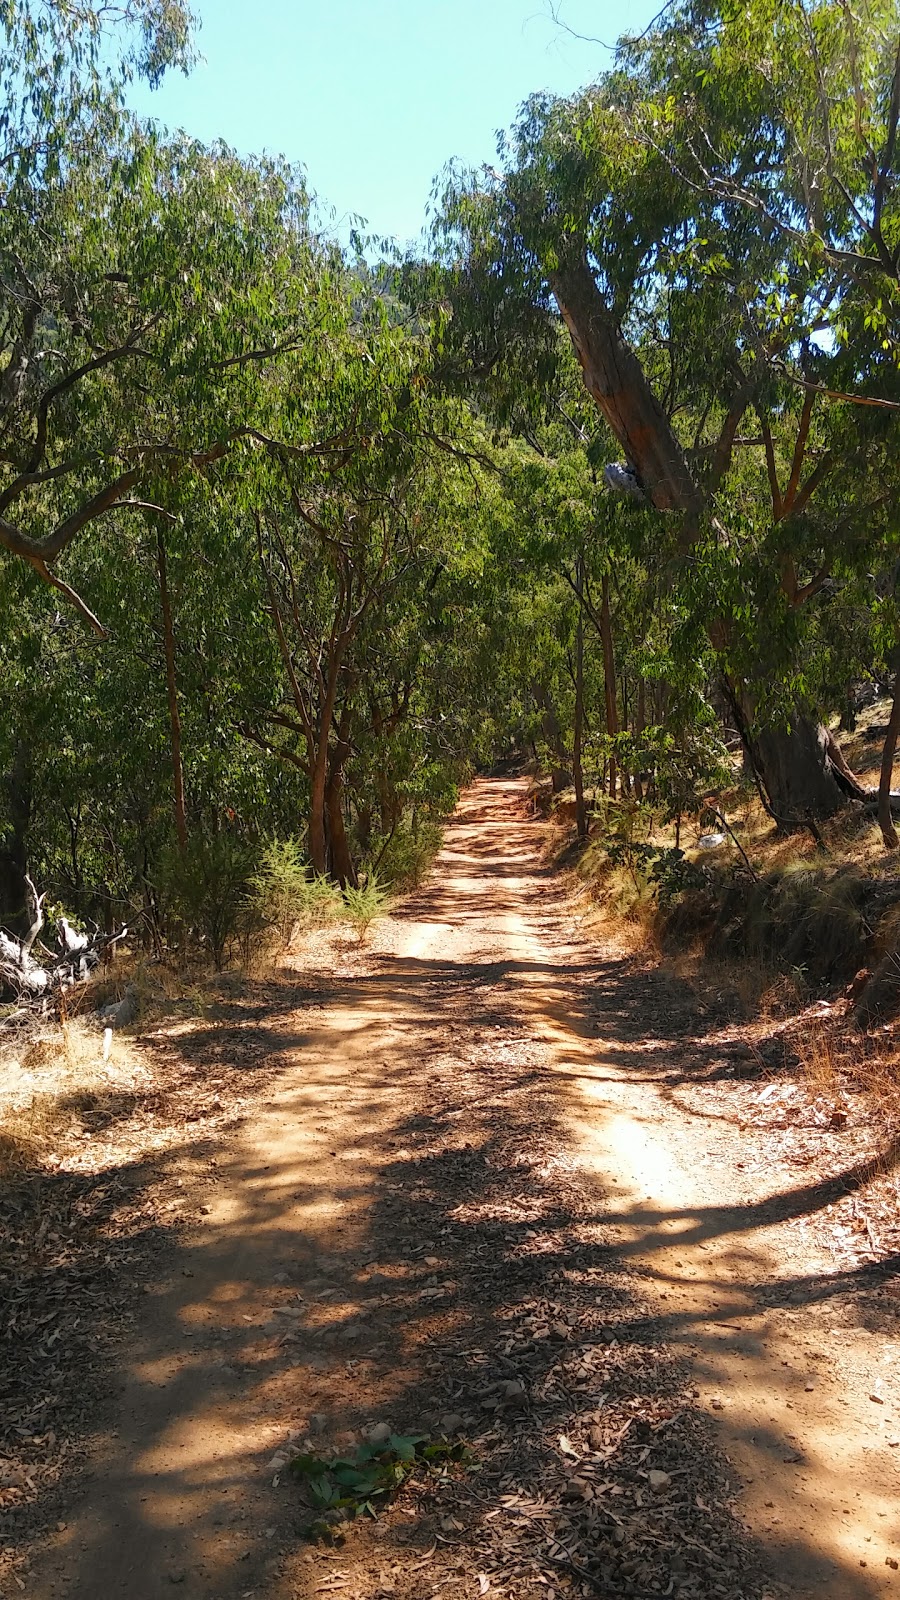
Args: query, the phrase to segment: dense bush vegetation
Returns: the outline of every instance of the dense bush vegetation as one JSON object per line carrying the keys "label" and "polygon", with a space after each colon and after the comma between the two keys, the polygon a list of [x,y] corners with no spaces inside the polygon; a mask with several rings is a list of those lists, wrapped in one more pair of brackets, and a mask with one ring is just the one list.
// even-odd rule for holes
{"label": "dense bush vegetation", "polygon": [[[191,19],[174,0],[135,0],[113,15],[16,1],[2,19],[5,160],[0,228],[2,340],[0,735],[0,912],[8,923],[23,913],[25,870],[71,912],[109,927],[135,916],[157,948],[198,940],[218,964],[255,929],[282,942],[341,903],[363,927],[385,887],[418,881],[460,784],[480,763],[525,750],[573,793],[577,827],[619,801],[676,820],[733,780],[737,755],[780,831],[811,828],[868,794],[843,757],[832,728],[862,683],[891,680],[897,666],[897,501],[900,56],[895,8],[876,0],[852,11],[835,0],[755,0],[739,10],[678,0],[640,38],[622,40],[612,71],[572,99],[528,102],[490,171],[447,169],[429,258],[375,260],[315,230],[303,176],[285,163],[164,135],[130,117],[122,99],[129,75],[189,65]],[[669,897],[691,885],[680,847],[620,839],[618,847]],[[886,844],[896,845],[888,795],[900,706],[887,729],[880,815]]]}

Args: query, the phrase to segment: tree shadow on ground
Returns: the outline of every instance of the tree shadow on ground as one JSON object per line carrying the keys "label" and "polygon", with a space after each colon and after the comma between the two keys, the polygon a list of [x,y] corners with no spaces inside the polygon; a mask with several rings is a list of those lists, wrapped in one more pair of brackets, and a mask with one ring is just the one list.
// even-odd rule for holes
{"label": "tree shadow on ground", "polygon": [[[398,1427],[435,1430],[454,1412],[482,1470],[408,1497],[378,1528],[354,1529],[342,1560],[356,1564],[353,1596],[430,1594],[439,1575],[464,1587],[477,1569],[519,1598],[567,1579],[605,1596],[681,1595],[682,1600],[751,1600],[765,1593],[770,1552],[740,1530],[733,1481],[693,1393],[683,1350],[701,1370],[717,1353],[704,1314],[662,1306],[657,1253],[679,1240],[734,1239],[735,1266],[759,1296],[790,1297],[792,1305],[861,1292],[855,1276],[776,1278],[755,1233],[825,1204],[837,1178],[734,1207],[707,1205],[667,1212],[607,1193],[568,1157],[567,1095],[608,1068],[641,1070],[635,1056],[596,1037],[596,1007],[602,1003],[610,1036],[639,1014],[648,981],[611,962],[501,959],[487,940],[481,959],[380,957],[368,973],[311,991],[345,1019],[340,1030],[321,1029],[286,985],[228,1028],[198,1020],[177,1042],[198,1081],[270,1068],[268,1118],[317,1129],[302,1157],[274,1140],[263,1161],[249,1139],[219,1158],[230,1209],[189,1237],[165,1230],[165,1269],[127,1346],[105,1358],[121,1436],[96,1464],[108,1494],[92,1501],[60,1543],[76,1574],[69,1595],[162,1596],[174,1580],[188,1597],[230,1597],[276,1583],[281,1551],[289,1563],[307,1514],[297,1488],[263,1475],[255,1413],[281,1418],[272,1445],[324,1418],[315,1439],[330,1448],[345,1430],[387,1418]],[[460,881],[483,860],[470,838],[453,855],[456,891],[435,883],[405,904],[400,923],[478,924],[485,910]],[[537,887],[525,847],[495,866],[512,914]],[[777,1556],[814,1586],[835,1576],[818,1552],[814,1530]],[[564,1070],[550,1068],[535,1020],[551,1017],[569,1039]],[[840,1575],[846,1600],[865,1600],[879,1592],[873,1579],[848,1563]],[[758,1336],[735,1330],[751,1369],[763,1378],[767,1354]],[[773,1423],[760,1443],[780,1460],[792,1445],[787,1431]],[[303,1071],[284,1073],[293,1055]]]}

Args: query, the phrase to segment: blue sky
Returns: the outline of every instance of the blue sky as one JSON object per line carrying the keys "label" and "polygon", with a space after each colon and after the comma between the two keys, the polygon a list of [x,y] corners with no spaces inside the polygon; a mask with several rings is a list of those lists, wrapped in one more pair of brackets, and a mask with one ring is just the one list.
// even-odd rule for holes
{"label": "blue sky", "polygon": [[174,75],[153,93],[141,86],[131,94],[135,109],[207,141],[220,136],[243,153],[266,150],[304,164],[315,193],[334,208],[341,234],[347,233],[350,212],[364,215],[371,228],[405,243],[418,235],[433,178],[452,156],[474,164],[493,159],[496,130],[509,125],[521,100],[536,89],[568,93],[602,72],[610,57],[601,44],[574,38],[554,23],[551,5],[571,30],[611,43],[623,30],[640,31],[658,8],[658,0],[624,0],[254,0],[193,0],[202,23],[198,44],[204,59],[187,79]]}

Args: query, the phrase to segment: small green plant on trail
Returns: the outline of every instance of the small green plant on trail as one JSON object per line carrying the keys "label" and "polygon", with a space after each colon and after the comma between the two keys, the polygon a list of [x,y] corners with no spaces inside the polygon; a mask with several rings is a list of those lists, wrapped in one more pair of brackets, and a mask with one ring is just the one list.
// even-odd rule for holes
{"label": "small green plant on trail", "polygon": [[344,916],[356,929],[360,945],[373,922],[386,914],[390,891],[390,886],[382,883],[373,871],[359,887],[348,885],[343,889]]}
{"label": "small green plant on trail", "polygon": [[309,1454],[300,1455],[291,1461],[289,1469],[302,1483],[311,1506],[318,1514],[306,1529],[307,1538],[334,1541],[336,1525],[362,1515],[377,1516],[379,1509],[417,1472],[437,1477],[445,1473],[451,1464],[474,1467],[474,1459],[464,1443],[441,1440],[431,1443],[427,1435],[399,1435],[391,1433],[384,1439],[371,1440],[360,1445],[348,1457],[321,1457]]}

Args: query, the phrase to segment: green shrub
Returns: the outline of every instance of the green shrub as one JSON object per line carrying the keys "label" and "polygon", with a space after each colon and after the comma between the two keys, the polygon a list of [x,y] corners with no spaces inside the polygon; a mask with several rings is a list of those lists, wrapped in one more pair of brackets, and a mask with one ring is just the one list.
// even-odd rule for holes
{"label": "green shrub", "polygon": [[273,840],[265,847],[259,867],[250,879],[246,903],[251,922],[257,930],[275,935],[283,950],[289,946],[299,927],[319,926],[341,914],[343,908],[339,889],[326,878],[312,873],[297,839]]}
{"label": "green shrub", "polygon": [[381,882],[375,873],[371,873],[358,887],[348,885],[343,889],[344,916],[356,929],[359,941],[361,943],[372,924],[379,918],[386,914],[390,890],[389,886]]}
{"label": "green shrub", "polygon": [[197,834],[191,836],[185,856],[171,847],[160,862],[158,881],[168,921],[176,933],[207,950],[217,971],[223,967],[228,951],[241,929],[247,889],[254,862],[253,848],[226,831],[209,835]]}
{"label": "green shrub", "polygon": [[378,873],[392,884],[395,890],[416,889],[423,881],[443,842],[443,829],[438,823],[421,820],[415,828],[405,824],[399,826],[392,837],[378,849],[372,851],[372,859],[377,862]]}

